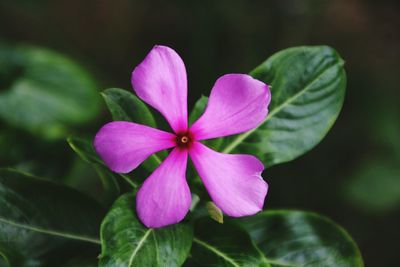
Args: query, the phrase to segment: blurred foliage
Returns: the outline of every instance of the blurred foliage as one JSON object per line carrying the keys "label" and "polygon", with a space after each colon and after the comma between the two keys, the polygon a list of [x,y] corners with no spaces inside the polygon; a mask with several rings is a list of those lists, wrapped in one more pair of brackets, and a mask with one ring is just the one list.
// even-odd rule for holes
{"label": "blurred foliage", "polygon": [[390,212],[397,209],[400,204],[400,162],[391,162],[390,159],[382,159],[382,161],[374,160],[364,161],[355,171],[355,173],[344,186],[345,193],[350,203],[368,213],[379,214]]}
{"label": "blurred foliage", "polygon": [[[316,149],[288,165],[267,169],[265,176],[268,180],[271,188],[265,208],[281,207],[310,209],[327,215],[348,229],[359,245],[368,266],[396,266],[400,224],[399,183],[400,150],[399,141],[399,103],[400,35],[399,2],[392,0],[375,1],[369,0],[325,0],[215,1],[167,1],[121,0],[55,1],[1,0],[0,5],[0,36],[3,40],[0,53],[0,97],[9,94],[13,82],[23,78],[21,64],[28,61],[24,54],[15,53],[15,43],[30,43],[55,50],[76,59],[95,77],[91,92],[114,86],[130,88],[129,77],[131,70],[155,43],[170,45],[180,52],[188,68],[191,107],[201,94],[207,95],[217,77],[228,72],[247,72],[275,51],[291,46],[309,44],[327,44],[336,48],[345,60],[348,77],[348,88],[343,111],[334,129]],[[10,166],[42,176],[52,178],[87,192],[98,198],[103,187],[96,171],[81,162],[62,138],[71,133],[85,137],[91,136],[104,121],[110,121],[109,115],[97,116],[100,121],[76,118],[75,108],[82,110],[79,116],[96,117],[89,112],[99,107],[98,96],[94,94],[90,102],[72,101],[69,94],[77,93],[77,88],[66,87],[65,78],[58,76],[57,87],[68,91],[49,95],[39,89],[32,99],[44,94],[48,97],[63,97],[66,93],[70,102],[63,102],[46,115],[52,122],[48,124],[36,119],[14,123],[9,118],[19,115],[2,105],[0,120],[0,166]],[[37,138],[37,133],[44,133],[48,138]],[[12,68],[4,68],[4,62],[11,63]],[[32,116],[28,110],[22,116]],[[126,184],[120,184],[124,192]],[[27,104],[27,108],[38,108]]]}
{"label": "blurred foliage", "polygon": [[[35,46],[14,44],[0,42],[0,165],[10,167],[40,176],[56,179],[84,191],[92,187],[98,187],[98,179],[71,154],[64,140],[68,135],[89,128],[84,124],[89,124],[98,116],[100,109],[100,99],[95,81],[90,74],[74,61],[56,52]],[[92,175],[93,179],[83,179],[77,180],[75,176],[85,176]],[[97,195],[95,191],[89,190],[93,195]]]}
{"label": "blurred foliage", "polygon": [[398,210],[400,205],[400,106],[398,102],[394,100],[385,100],[385,107],[378,106],[371,118],[369,130],[370,134],[370,142],[375,144],[375,150],[373,155],[368,155],[355,167],[353,172],[348,181],[344,183],[343,188],[344,195],[348,200],[350,205],[353,205],[366,213],[382,215]]}
{"label": "blurred foliage", "polygon": [[99,109],[99,101],[94,81],[83,69],[73,62],[59,54],[41,48],[26,46],[9,46],[0,44],[0,77],[2,90],[0,94],[0,116],[2,120],[15,127],[23,129],[42,137],[49,138],[65,137],[68,129],[75,125],[86,123],[97,116]]}

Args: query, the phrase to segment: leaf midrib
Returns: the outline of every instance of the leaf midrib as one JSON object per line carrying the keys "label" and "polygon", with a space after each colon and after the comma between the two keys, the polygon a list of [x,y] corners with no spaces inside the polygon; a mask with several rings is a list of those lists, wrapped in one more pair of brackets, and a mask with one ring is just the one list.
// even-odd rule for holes
{"label": "leaf midrib", "polygon": [[[211,251],[215,254],[219,256],[231,264],[235,267],[240,267],[240,264],[238,263],[228,255],[217,248],[209,244],[208,243],[197,238],[194,238],[193,241],[198,244]],[[261,255],[264,255],[263,259],[265,259],[266,263],[280,266],[289,267],[299,267],[299,265],[296,265],[292,263],[282,262],[266,258],[264,254],[260,251]]]}
{"label": "leaf midrib", "polygon": [[267,259],[267,262],[270,264],[279,266],[288,267],[302,267],[301,265],[297,265],[290,263],[283,262],[272,260]]}
{"label": "leaf midrib", "polygon": [[23,223],[19,223],[0,217],[0,222],[8,224],[15,227],[24,229],[44,234],[70,239],[88,242],[100,245],[101,243],[99,239],[97,238],[80,235],[64,232],[52,230],[48,230],[43,228],[24,224]]}
{"label": "leaf midrib", "polygon": [[235,267],[240,267],[240,265],[233,259],[223,252],[211,245],[197,238],[194,238],[193,241],[207,249],[211,251],[215,254],[222,258]]}
{"label": "leaf midrib", "polygon": [[249,131],[239,135],[234,139],[232,143],[225,148],[222,152],[223,153],[229,153],[231,152],[244,140],[259,128],[264,125],[267,121],[274,117],[277,113],[287,106],[293,101],[309,90],[310,87],[316,82],[329,70],[334,67],[340,66],[340,62],[336,62],[336,63],[327,68],[322,72],[318,75],[308,84],[301,90],[297,93],[291,97],[289,98],[280,105],[274,109],[260,125],[253,129]]}
{"label": "leaf midrib", "polygon": [[154,229],[147,229],[147,230],[143,236],[138,243],[138,244],[135,248],[130,257],[129,264],[128,262],[128,267],[131,267],[134,259],[139,250],[143,247],[144,243],[152,231]]}
{"label": "leaf midrib", "polygon": [[155,161],[159,164],[161,163],[161,159],[155,154],[151,155],[151,157],[153,157]]}

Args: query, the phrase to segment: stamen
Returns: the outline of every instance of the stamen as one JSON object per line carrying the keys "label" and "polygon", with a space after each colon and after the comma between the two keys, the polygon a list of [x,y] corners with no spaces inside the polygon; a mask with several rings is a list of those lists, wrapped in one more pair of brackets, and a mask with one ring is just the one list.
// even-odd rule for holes
{"label": "stamen", "polygon": [[182,136],[184,137],[181,137],[181,141],[184,145],[185,144],[189,141],[189,138],[186,136]]}

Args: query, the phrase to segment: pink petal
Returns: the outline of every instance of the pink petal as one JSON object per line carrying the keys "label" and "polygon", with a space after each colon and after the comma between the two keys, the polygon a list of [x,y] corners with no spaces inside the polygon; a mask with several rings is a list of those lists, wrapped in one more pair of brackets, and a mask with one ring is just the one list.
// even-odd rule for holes
{"label": "pink petal", "polygon": [[97,132],[94,142],[94,148],[108,167],[115,172],[122,173],[127,173],[133,170],[149,156],[159,151],[175,146],[175,137],[173,134],[162,131],[146,126],[130,122],[116,121],[105,125]]}
{"label": "pink petal", "polygon": [[265,197],[267,193],[268,186],[261,176],[264,166],[256,157],[248,155],[230,154],[219,153],[209,148],[198,142],[195,142],[192,147],[189,153],[196,169],[213,201],[224,213],[230,216],[237,217],[252,215],[262,210]]}
{"label": "pink petal", "polygon": [[176,132],[183,132],[187,130],[187,83],[186,70],[183,62],[179,55],[171,48],[163,46],[155,46],[146,57],[134,70],[132,74],[132,84],[135,91],[140,98],[148,104],[159,111],[167,120],[172,128]]}
{"label": "pink petal", "polygon": [[137,205],[136,207],[139,218],[148,228],[157,228],[180,222],[185,216],[189,210],[191,203],[191,194],[186,179],[186,170],[188,154],[187,150],[175,148],[165,160],[145,181],[138,192],[136,201]]}
{"label": "pink petal", "polygon": [[202,116],[191,126],[191,131],[197,140],[202,140],[242,133],[254,128],[260,124],[266,118],[268,111],[268,107],[271,97],[268,85],[245,74],[228,74],[219,78],[216,82],[211,92],[206,109]]}

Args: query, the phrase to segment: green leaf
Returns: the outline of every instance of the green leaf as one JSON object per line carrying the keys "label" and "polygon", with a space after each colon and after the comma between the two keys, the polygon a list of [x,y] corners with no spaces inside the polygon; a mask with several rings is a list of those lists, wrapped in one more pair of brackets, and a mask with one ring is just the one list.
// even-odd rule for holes
{"label": "green leaf", "polygon": [[74,137],[68,137],[67,141],[71,148],[86,162],[93,165],[94,169],[98,174],[101,180],[104,187],[108,193],[110,198],[113,199],[114,197],[119,195],[120,190],[118,184],[116,180],[116,175],[122,178],[135,189],[138,185],[130,179],[128,175],[114,173],[111,171],[109,169],[99,157],[93,147],[92,142],[82,138]]}
{"label": "green leaf", "polygon": [[100,258],[99,266],[140,266],[167,267],[181,266],[188,255],[192,242],[193,235],[191,226],[182,223],[173,225],[159,229],[149,229],[142,225],[135,214],[135,199],[133,194],[125,194],[117,200],[105,218],[101,226],[101,232],[102,252]]}
{"label": "green leaf", "polygon": [[208,218],[203,218],[195,221],[195,235],[191,252],[191,256],[186,263],[185,266],[195,267],[199,266],[203,267],[212,266],[247,267],[260,266],[268,267],[270,266],[262,253],[252,242],[249,235],[241,228],[229,222],[228,223],[220,224]]}
{"label": "green leaf", "polygon": [[189,116],[189,123],[190,125],[194,123],[203,113],[204,112],[207,105],[208,99],[209,98],[203,95],[196,101],[196,102]]}
{"label": "green leaf", "polygon": [[84,139],[75,137],[68,137],[67,141],[71,148],[86,162],[92,165],[94,169],[98,175],[102,184],[105,194],[105,198],[107,203],[114,201],[119,195],[120,191],[119,185],[115,176],[117,176],[109,170],[104,165],[101,160],[97,155],[92,145],[92,143]]}
{"label": "green leaf", "polygon": [[104,165],[103,161],[101,160],[94,149],[93,145],[92,144],[89,140],[77,137],[69,137],[68,136],[67,141],[71,148],[78,154],[81,159],[88,163],[95,164],[99,164]]}
{"label": "green leaf", "polygon": [[[117,88],[110,88],[102,92],[102,95],[112,116],[114,121],[128,121],[137,123],[147,125],[154,128],[158,128],[157,127],[155,120],[151,112],[144,103],[133,94],[125,90]],[[153,154],[142,164],[146,169],[151,172],[161,163],[162,159],[159,155]]]}
{"label": "green leaf", "polygon": [[65,152],[65,142],[61,140],[53,140],[50,142],[47,140],[36,138],[24,131],[13,128],[6,127],[5,129],[0,129],[0,166],[7,166],[26,172],[34,174],[40,177],[56,178],[60,180],[64,180],[65,176],[71,170],[73,156]]}
{"label": "green leaf", "polygon": [[58,138],[66,135],[70,127],[86,123],[95,117],[99,110],[99,99],[94,82],[87,72],[71,60],[55,52],[41,48],[30,46],[16,46],[12,48],[8,46],[0,44],[0,84],[1,88],[0,97],[0,118],[11,125],[48,138]]}
{"label": "green leaf", "polygon": [[266,211],[254,216],[241,219],[239,221],[243,227],[247,229],[256,245],[261,249],[273,267],[298,267],[302,266],[313,267],[352,267],[363,266],[363,262],[359,251],[355,243],[346,231],[329,219],[313,213],[297,211],[276,210],[278,211]]}
{"label": "green leaf", "polygon": [[317,46],[313,47],[297,47],[284,50],[275,54],[250,73],[254,77],[265,82],[271,86],[272,99],[269,108],[269,114],[264,122],[256,128],[250,131],[228,139],[224,148],[224,153],[235,152],[255,154],[268,166],[293,160],[311,149],[321,141],[335,121],[341,109],[345,93],[346,78],[342,59],[332,48],[325,46]]}
{"label": "green leaf", "polygon": [[99,226],[104,213],[100,205],[85,195],[66,186],[7,169],[0,169],[0,253],[11,266],[40,266],[47,254],[56,249],[73,241],[77,250],[81,245],[88,246],[101,244],[98,238]]}
{"label": "green leaf", "polygon": [[132,93],[120,88],[110,88],[105,90],[101,93],[105,101],[114,121],[128,121],[135,122],[141,124],[147,125],[154,128],[157,126],[154,118],[151,112],[143,102]]}

